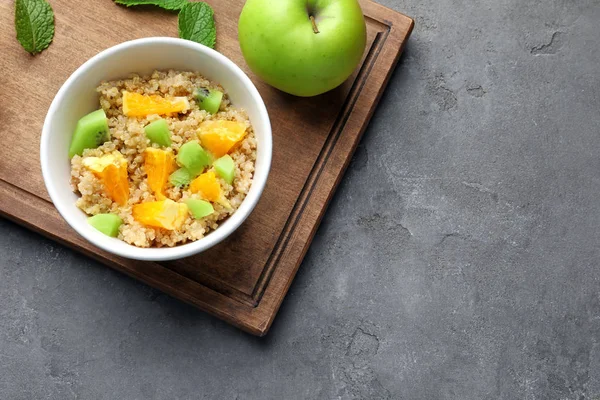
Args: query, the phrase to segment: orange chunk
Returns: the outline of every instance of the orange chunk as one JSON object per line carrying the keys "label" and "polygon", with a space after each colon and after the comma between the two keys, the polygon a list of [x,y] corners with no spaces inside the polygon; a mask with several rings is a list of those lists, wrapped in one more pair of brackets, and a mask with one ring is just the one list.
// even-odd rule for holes
{"label": "orange chunk", "polygon": [[89,169],[101,180],[108,195],[111,199],[121,205],[125,205],[129,197],[129,190],[127,166],[127,161],[120,152],[117,151],[101,157],[86,157],[83,161],[83,165]]}
{"label": "orange chunk", "polygon": [[221,187],[216,177],[215,172],[211,170],[199,176],[191,182],[189,188],[192,193],[197,193],[204,199],[213,202],[219,202],[222,198],[222,194]]}
{"label": "orange chunk", "polygon": [[219,158],[231,151],[232,148],[243,139],[246,133],[246,124],[240,122],[219,120],[214,121],[204,121],[200,126],[198,130],[198,135],[201,141],[202,146]]}
{"label": "orange chunk", "polygon": [[123,91],[123,112],[126,116],[133,117],[143,117],[152,114],[165,115],[175,113],[186,112],[190,107],[187,97],[163,97],[156,95],[143,95],[138,93]]}
{"label": "orange chunk", "polygon": [[154,193],[157,199],[161,200],[165,199],[164,190],[167,184],[167,181],[171,173],[175,171],[176,167],[175,158],[172,151],[157,149],[149,147],[145,151],[144,156],[145,154],[144,164],[148,179],[148,184],[150,188]]}
{"label": "orange chunk", "polygon": [[117,151],[113,152],[113,153],[105,155],[101,157],[86,157],[82,160],[82,164],[88,169],[93,172],[96,177],[101,178],[102,173],[107,166],[111,164],[120,164],[122,158],[124,161],[124,159],[121,153]]}
{"label": "orange chunk", "polygon": [[132,209],[133,218],[137,221],[145,225],[170,230],[174,230],[180,228],[185,221],[188,215],[188,206],[183,203],[178,203],[168,199],[159,201],[149,202],[134,205]]}
{"label": "orange chunk", "polygon": [[126,161],[124,165],[118,166],[111,164],[104,170],[102,179],[106,190],[111,198],[119,204],[122,205],[126,205],[129,195],[129,190],[127,170],[127,164]]}

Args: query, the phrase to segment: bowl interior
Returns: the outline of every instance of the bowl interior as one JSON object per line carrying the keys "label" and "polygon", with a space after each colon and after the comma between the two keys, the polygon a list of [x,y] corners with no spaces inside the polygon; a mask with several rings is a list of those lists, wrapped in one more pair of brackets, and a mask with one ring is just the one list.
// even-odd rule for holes
{"label": "bowl interior", "polygon": [[[59,91],[50,108],[44,124],[41,145],[42,170],[48,191],[56,207],[68,223],[79,233],[100,248],[125,257],[144,260],[165,260],[185,257],[205,250],[223,239],[240,225],[254,207],[264,187],[270,166],[271,152],[271,129],[265,106],[256,89],[247,76],[227,58],[213,50],[192,42],[171,38],[149,38],[124,43],[102,52],[81,66],[67,81]],[[225,88],[234,106],[246,110],[254,128],[257,139],[257,157],[254,181],[249,193],[239,209],[215,231],[198,241],[171,248],[160,248],[142,249],[103,235],[87,224],[87,216],[74,205],[78,195],[73,193],[70,184],[70,168],[68,149],[73,132],[78,119],[99,107],[99,97],[95,89],[101,81],[125,78],[132,73],[147,74],[157,70],[174,69],[184,71],[196,71]]]}

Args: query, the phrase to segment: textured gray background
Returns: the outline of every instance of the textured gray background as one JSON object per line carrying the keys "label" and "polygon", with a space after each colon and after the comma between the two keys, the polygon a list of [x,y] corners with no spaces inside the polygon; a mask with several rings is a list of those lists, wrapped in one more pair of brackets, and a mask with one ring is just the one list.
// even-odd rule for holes
{"label": "textured gray background", "polygon": [[497,0],[493,1],[383,0],[386,5],[416,18],[416,28],[397,70],[267,338],[258,339],[0,218],[0,399],[424,399],[600,399],[600,199],[600,0]]}

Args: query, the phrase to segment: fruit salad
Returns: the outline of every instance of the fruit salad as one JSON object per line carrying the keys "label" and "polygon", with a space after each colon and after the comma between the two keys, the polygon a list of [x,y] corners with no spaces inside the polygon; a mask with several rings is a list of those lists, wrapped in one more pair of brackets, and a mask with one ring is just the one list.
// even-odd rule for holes
{"label": "fruit salad", "polygon": [[222,87],[195,72],[156,71],[149,76],[132,75],[129,79],[101,83],[97,90],[99,97],[99,109],[81,116],[74,130],[69,149],[71,165],[71,182],[74,192],[79,195],[76,205],[89,216],[88,223],[100,232],[139,247],[169,247],[201,239],[237,210],[248,192],[252,183],[256,158],[256,141],[253,129],[244,110],[235,108]]}

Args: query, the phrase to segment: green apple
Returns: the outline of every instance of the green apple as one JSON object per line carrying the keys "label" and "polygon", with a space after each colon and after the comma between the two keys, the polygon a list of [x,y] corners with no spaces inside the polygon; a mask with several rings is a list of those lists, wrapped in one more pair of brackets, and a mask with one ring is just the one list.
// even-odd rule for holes
{"label": "green apple", "polygon": [[366,45],[366,26],[363,14],[357,0],[247,0],[240,16],[238,30],[240,46],[246,61],[254,73],[271,85],[285,92],[299,96],[314,96],[330,90],[338,86],[348,78],[360,62]]}

